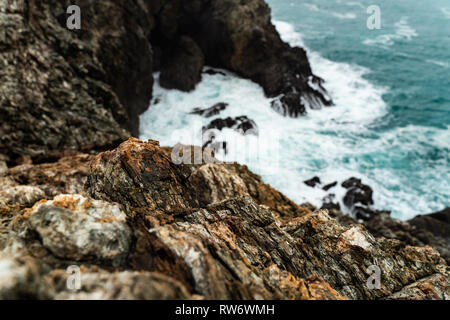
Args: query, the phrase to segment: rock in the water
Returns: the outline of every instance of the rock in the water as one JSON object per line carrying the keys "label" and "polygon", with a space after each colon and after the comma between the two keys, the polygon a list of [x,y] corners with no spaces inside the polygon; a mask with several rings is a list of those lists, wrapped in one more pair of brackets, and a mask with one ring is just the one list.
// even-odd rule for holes
{"label": "rock in the water", "polygon": [[217,103],[211,107],[204,109],[199,108],[195,108],[191,113],[192,114],[200,115],[207,118],[217,115],[222,111],[224,111],[228,106],[228,104],[226,103]]}
{"label": "rock in the water", "polygon": [[218,118],[212,121],[206,126],[202,127],[203,135],[203,147],[208,147],[212,148],[215,152],[219,152],[222,148],[227,154],[227,149],[228,141],[224,141],[225,137],[217,133],[225,128],[231,129],[241,134],[246,135],[258,135],[258,128],[257,124],[246,116],[242,116],[234,118],[229,117],[225,119]]}
{"label": "rock in the water", "polygon": [[124,263],[130,249],[132,232],[126,221],[126,215],[120,210],[119,206],[96,200],[92,200],[79,195],[59,195],[51,201],[44,201],[35,205],[27,215],[31,229],[38,234],[44,247],[57,257],[68,260],[91,262],[115,266],[119,266]]}
{"label": "rock in the water", "polygon": [[323,204],[321,208],[321,209],[336,210],[341,210],[340,205],[336,200],[336,195],[334,194],[329,194],[322,200]]}
{"label": "rock in the water", "polygon": [[316,186],[321,184],[321,182],[320,178],[316,176],[317,177],[314,177],[309,180],[304,181],[305,184],[311,187],[316,187]]}
{"label": "rock in the water", "polygon": [[301,94],[297,92],[289,92],[291,93],[281,95],[281,96],[274,99],[271,103],[271,107],[277,112],[283,115],[283,116],[287,116],[296,118],[300,116],[306,115],[307,113],[305,106],[302,102],[301,98]]}
{"label": "rock in the water", "polygon": [[363,206],[368,206],[373,204],[373,191],[371,187],[367,185],[363,184],[361,180],[356,178],[350,178],[342,183],[342,186],[348,190],[344,198],[344,202],[346,206],[350,208],[358,204],[365,205]]}
{"label": "rock in the water", "polygon": [[243,134],[251,134],[258,135],[258,128],[255,122],[246,116],[241,116],[233,118],[229,117],[225,119],[216,119],[212,121],[208,125],[203,128],[203,131],[205,131],[213,129],[222,130],[225,128],[229,128],[234,130]]}
{"label": "rock in the water", "polygon": [[326,185],[322,188],[325,191],[327,191],[333,188],[338,185],[337,181],[330,183]]}

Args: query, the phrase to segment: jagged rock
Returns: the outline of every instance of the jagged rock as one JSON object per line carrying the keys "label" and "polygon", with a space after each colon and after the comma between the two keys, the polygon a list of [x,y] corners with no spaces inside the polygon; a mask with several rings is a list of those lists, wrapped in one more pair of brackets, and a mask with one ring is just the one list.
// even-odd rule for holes
{"label": "jagged rock", "polygon": [[95,262],[101,264],[119,266],[123,264],[129,252],[132,233],[126,222],[126,216],[120,209],[118,205],[114,205],[98,200],[91,200],[79,195],[59,195],[51,201],[43,201],[35,205],[27,215],[30,228],[38,234],[44,247],[57,257],[67,260]]}
{"label": "jagged rock", "polygon": [[217,115],[222,111],[226,109],[228,105],[227,103],[217,103],[211,107],[204,109],[199,108],[195,108],[191,113],[192,114],[200,115],[207,118]]}
{"label": "jagged rock", "polygon": [[58,300],[160,300],[173,300],[177,299],[186,300],[192,298],[184,287],[178,282],[164,275],[153,272],[132,272],[128,271],[112,273],[102,270],[89,270],[89,269],[80,273],[80,282],[81,288],[78,290],[68,290],[66,285],[68,276],[69,276],[65,270],[55,270],[46,276],[54,286],[57,293],[54,298]]}
{"label": "jagged rock", "polygon": [[[383,213],[372,217],[364,223],[367,227],[374,235],[399,240],[403,243],[410,245],[420,246],[429,245],[436,249],[447,262],[448,265],[450,262],[450,249],[448,233],[437,232],[435,233],[432,231],[439,230],[448,230],[448,225],[444,222],[434,219],[434,214],[420,216],[408,221],[401,221],[393,218],[387,213]],[[437,229],[433,229],[435,225],[441,225]]]}
{"label": "jagged rock", "polygon": [[[52,151],[61,152],[68,150],[103,150],[117,145],[130,135],[128,130],[137,135],[138,114],[146,109],[151,96],[152,83],[152,55],[147,37],[151,29],[145,8],[133,1],[105,1],[97,4],[87,0],[77,1],[83,13],[82,30],[73,33],[66,28],[66,11],[71,2],[49,0],[29,3],[23,0],[3,2],[0,20],[0,94],[0,152],[9,156],[11,164],[21,156],[28,156],[38,162],[48,160]],[[107,20],[102,12],[108,12]]]}
{"label": "jagged rock", "polygon": [[83,193],[86,180],[89,173],[90,163],[94,156],[82,154],[75,155],[62,158],[57,162],[34,165],[22,165],[11,168],[5,173],[7,178],[12,182],[11,186],[22,185],[34,186],[44,191],[47,199],[50,199],[59,194],[70,194]]}
{"label": "jagged rock", "polygon": [[201,76],[204,63],[204,57],[202,51],[190,37],[182,36],[172,49],[170,49],[168,54],[163,57],[163,59],[159,81],[161,86],[168,89],[177,89],[183,91],[191,91],[195,89],[196,84],[201,81]]}
{"label": "jagged rock", "polygon": [[435,275],[422,279],[412,284],[407,286],[398,292],[394,293],[385,299],[392,300],[450,300],[450,283],[448,274],[435,274]]}
{"label": "jagged rock", "polygon": [[26,207],[30,207],[40,200],[46,198],[44,191],[37,187],[25,185],[17,186],[6,188],[0,188],[0,207],[7,205],[21,205]]}
{"label": "jagged rock", "polygon": [[180,213],[190,209],[198,207],[194,189],[190,185],[188,179],[190,172],[189,167],[183,164],[177,165],[172,162],[170,156],[163,152],[156,141],[143,142],[132,138],[122,144],[115,150],[102,153],[97,156],[91,166],[91,173],[88,178],[86,186],[89,194],[94,198],[121,203],[130,213],[134,209],[148,217],[148,212],[158,213],[165,216]]}
{"label": "jagged rock", "polygon": [[234,130],[243,134],[253,134],[258,135],[258,128],[255,122],[246,116],[241,116],[233,118],[229,117],[225,119],[218,118],[210,122],[207,126],[203,127],[203,131],[205,131],[213,129],[222,130],[225,128],[229,128]]}
{"label": "jagged rock", "polygon": [[310,180],[304,181],[305,184],[311,187],[316,187],[316,186],[321,184],[321,182],[320,178],[316,176],[316,177],[311,178]]}
{"label": "jagged rock", "polygon": [[199,197],[199,202],[204,206],[221,201],[225,199],[241,196],[248,195],[248,190],[246,184],[238,175],[234,175],[222,165],[218,164],[208,164],[203,166],[202,166],[190,175],[189,180],[193,186],[197,186],[201,188],[198,193]]}

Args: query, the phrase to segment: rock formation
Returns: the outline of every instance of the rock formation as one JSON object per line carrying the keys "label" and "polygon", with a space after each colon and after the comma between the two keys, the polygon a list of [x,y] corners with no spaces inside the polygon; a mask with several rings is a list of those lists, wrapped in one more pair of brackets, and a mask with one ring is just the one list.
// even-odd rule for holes
{"label": "rock formation", "polygon": [[230,70],[261,85],[269,97],[277,97],[286,114],[296,116],[304,113],[307,104],[312,108],[331,104],[320,79],[313,75],[304,49],[291,47],[282,41],[270,20],[270,10],[263,0],[240,1],[236,0],[211,1],[201,0],[159,0],[133,1],[129,0],[93,2],[86,0],[76,1],[82,12],[81,29],[71,31],[66,28],[67,8],[72,2],[51,0],[41,1],[7,0],[1,3],[0,18],[0,150],[9,164],[22,164],[24,156],[35,162],[44,162],[60,157],[69,151],[100,151],[115,147],[131,135],[138,136],[138,115],[147,109],[152,96],[153,72],[160,71],[160,84],[167,88],[189,91],[201,80],[202,69],[205,64]]}
{"label": "rock formation", "polygon": [[[204,146],[181,148],[160,147],[157,141],[144,142],[129,136],[138,134],[138,115],[146,109],[152,96],[153,72],[159,70],[162,87],[191,91],[200,80],[205,65],[227,69],[258,83],[273,100],[272,107],[288,116],[300,116],[308,109],[332,104],[323,87],[323,81],[312,74],[305,51],[282,42],[270,20],[270,10],[263,0],[159,0],[77,1],[82,13],[82,29],[70,31],[65,26],[69,1],[0,0],[0,299],[448,299],[450,293],[448,271],[448,210],[402,223],[381,212],[367,215],[363,224],[339,211],[330,198],[328,210],[298,205],[270,186],[245,166],[217,161],[175,162],[180,150],[197,150],[212,155]],[[372,202],[371,188],[353,180],[348,182],[347,205],[369,210]],[[246,130],[257,126],[251,119],[240,117],[213,120],[208,128]],[[81,273],[80,288],[69,287],[67,270],[74,267]],[[380,271],[380,286],[373,287],[368,284],[374,268]],[[222,111],[223,105],[194,112],[205,117]],[[335,183],[324,187],[331,191]]]}
{"label": "rock formation", "polygon": [[[237,164],[174,164],[170,157],[171,149],[162,149],[156,141],[143,142],[136,139],[129,139],[114,150],[101,153],[91,158],[89,174],[81,179],[86,181],[85,187],[76,194],[60,194],[47,201],[44,191],[15,206],[2,204],[2,227],[6,236],[0,238],[1,263],[12,270],[5,279],[0,279],[0,297],[67,298],[78,299],[100,297],[106,299],[133,298],[280,299],[394,299],[410,298],[445,299],[449,294],[447,265],[436,250],[429,247],[413,247],[394,239],[376,238],[362,225],[354,221],[341,224],[324,210],[313,211],[298,206],[263,182],[245,167]],[[82,290],[72,292],[64,285],[66,267],[74,264],[82,267]],[[382,276],[379,289],[371,289],[367,282],[374,264],[380,269]],[[1,178],[17,186],[16,168],[10,168]],[[65,177],[73,181],[73,173],[83,169],[70,167]],[[65,159],[46,166],[60,167],[70,159]],[[36,185],[60,184],[51,179]],[[42,170],[42,165],[36,165],[36,171]],[[125,291],[129,285],[133,292]],[[81,158],[77,155],[68,158]]]}

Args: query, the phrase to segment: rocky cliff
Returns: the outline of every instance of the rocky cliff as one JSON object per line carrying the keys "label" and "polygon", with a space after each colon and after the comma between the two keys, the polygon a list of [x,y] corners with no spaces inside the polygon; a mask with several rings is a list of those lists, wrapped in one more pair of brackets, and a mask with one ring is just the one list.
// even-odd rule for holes
{"label": "rocky cliff", "polygon": [[[448,211],[418,218],[410,222],[400,222],[380,213],[362,224],[333,207],[321,209],[297,205],[242,165],[218,163],[176,164],[171,160],[172,148],[161,148],[157,141],[140,141],[129,136],[137,135],[138,115],[147,108],[152,95],[153,71],[160,71],[160,82],[164,87],[190,91],[200,80],[204,65],[228,69],[261,85],[277,110],[288,116],[304,114],[306,101],[313,107],[332,105],[320,80],[312,74],[305,51],[283,43],[270,20],[270,10],[263,0],[160,0],[76,1],[82,12],[82,30],[69,31],[65,26],[69,1],[0,0],[0,270],[0,299],[28,298],[53,299],[446,299],[450,296],[448,270]],[[67,284],[70,277],[66,270],[75,265],[81,273],[81,288],[73,291]],[[349,182],[350,199],[365,203],[353,182]],[[370,286],[373,269],[380,271],[379,285]]]}
{"label": "rocky cliff", "polygon": [[[131,135],[138,136],[138,115],[147,109],[152,95],[153,71],[161,71],[160,81],[162,86],[187,91],[192,90],[201,79],[202,68],[206,64],[231,70],[260,84],[268,96],[274,97],[274,107],[284,114],[295,116],[304,113],[306,101],[312,106],[331,105],[320,79],[312,75],[305,51],[282,42],[270,20],[270,10],[263,0],[224,0],[220,1],[198,0],[143,0],[139,1],[129,0],[94,2],[86,0],[70,1],[44,1],[2,0],[0,6],[0,152],[10,164],[22,163],[30,158],[37,163],[56,159],[74,150],[87,152],[104,150],[115,146]],[[70,4],[77,4],[81,10],[81,30],[68,30],[66,23],[69,16],[66,11]]]}

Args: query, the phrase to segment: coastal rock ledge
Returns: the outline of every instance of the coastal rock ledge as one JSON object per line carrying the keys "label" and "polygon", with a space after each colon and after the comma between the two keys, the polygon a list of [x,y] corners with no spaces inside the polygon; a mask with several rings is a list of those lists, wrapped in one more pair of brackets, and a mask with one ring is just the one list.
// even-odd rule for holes
{"label": "coastal rock ledge", "polygon": [[[418,247],[406,245],[399,240],[373,236],[363,225],[356,223],[342,223],[331,217],[327,210],[312,210],[300,207],[266,184],[246,167],[233,163],[186,164],[176,165],[171,161],[171,148],[161,148],[156,140],[145,142],[131,138],[115,149],[92,156],[78,154],[50,164],[24,165],[8,169],[0,175],[0,192],[10,194],[25,184],[29,187],[20,189],[22,196],[0,204],[0,298],[100,299],[448,299],[450,295],[448,267],[437,251],[430,246]],[[81,274],[81,289],[74,291],[65,286],[70,275],[65,270],[72,265],[79,266]],[[380,271],[379,286],[371,286],[370,278],[375,267]]]}

